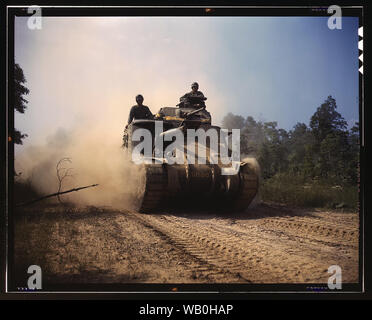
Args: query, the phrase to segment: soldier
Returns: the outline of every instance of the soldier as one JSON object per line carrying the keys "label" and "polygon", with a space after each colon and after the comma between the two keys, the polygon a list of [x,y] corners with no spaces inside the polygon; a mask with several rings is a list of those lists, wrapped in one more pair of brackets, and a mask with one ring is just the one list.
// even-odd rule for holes
{"label": "soldier", "polygon": [[133,120],[134,119],[153,119],[153,115],[148,107],[144,105],[143,104],[144,99],[142,95],[140,94],[136,96],[136,99],[137,105],[133,106],[131,108],[128,120],[128,124],[130,124]]}
{"label": "soldier", "polygon": [[192,107],[197,108],[205,106],[205,102],[204,102],[207,98],[205,97],[201,91],[198,91],[199,87],[198,83],[194,82],[191,86],[192,91],[188,93],[187,93],[180,98],[180,102],[179,106],[182,107]]}

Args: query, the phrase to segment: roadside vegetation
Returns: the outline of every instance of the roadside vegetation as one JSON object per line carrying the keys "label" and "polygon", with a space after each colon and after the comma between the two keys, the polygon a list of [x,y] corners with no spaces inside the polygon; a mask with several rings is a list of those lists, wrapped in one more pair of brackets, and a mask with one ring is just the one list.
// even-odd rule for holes
{"label": "roadside vegetation", "polygon": [[310,180],[303,177],[296,176],[292,176],[288,174],[276,174],[275,176],[263,180],[261,187],[261,199],[264,201],[270,201],[301,207],[311,207],[337,209],[347,208],[352,209],[358,209],[358,199],[359,195],[357,186],[348,184],[342,185],[328,181],[315,180]]}
{"label": "roadside vegetation", "polygon": [[312,207],[345,208],[358,209],[359,149],[359,122],[348,130],[348,124],[337,110],[336,100],[330,96],[316,109],[308,124],[298,122],[291,130],[287,131],[278,127],[276,122],[265,122],[257,121],[251,116],[246,118],[230,113],[223,118],[223,127],[230,129],[241,129],[241,154],[252,156],[256,157],[261,167],[261,200],[270,201],[299,206]]}

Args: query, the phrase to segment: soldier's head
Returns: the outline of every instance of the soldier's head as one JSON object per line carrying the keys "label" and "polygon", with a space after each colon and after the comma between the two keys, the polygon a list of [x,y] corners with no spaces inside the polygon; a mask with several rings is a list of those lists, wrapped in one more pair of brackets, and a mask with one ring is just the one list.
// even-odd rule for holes
{"label": "soldier's head", "polygon": [[193,82],[195,83],[192,83],[191,88],[193,92],[197,92],[199,87],[199,86],[197,82]]}
{"label": "soldier's head", "polygon": [[138,105],[142,105],[142,104],[144,100],[143,96],[140,94],[136,96],[136,101]]}

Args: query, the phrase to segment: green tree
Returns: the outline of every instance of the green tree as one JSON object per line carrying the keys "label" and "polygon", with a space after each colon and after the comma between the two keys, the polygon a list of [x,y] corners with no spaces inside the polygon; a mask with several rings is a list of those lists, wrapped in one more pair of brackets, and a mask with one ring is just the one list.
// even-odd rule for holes
{"label": "green tree", "polygon": [[228,129],[240,129],[244,128],[245,124],[245,121],[243,117],[241,116],[235,115],[231,113],[229,113],[223,118],[222,123],[222,127]]}
{"label": "green tree", "polygon": [[315,178],[322,178],[325,182],[328,178],[330,184],[347,182],[356,183],[358,176],[359,150],[359,126],[358,122],[350,131],[346,131],[347,123],[337,110],[336,100],[330,95],[315,112],[311,118],[308,126],[304,123],[298,123],[289,131],[279,128],[276,121],[262,123],[249,116],[245,119],[240,116],[228,113],[223,120],[224,127],[231,129],[241,129],[241,155],[251,155],[256,157],[261,167],[261,171],[264,178],[270,178],[280,173],[299,176],[304,181],[310,181]]}
{"label": "green tree", "polygon": [[252,116],[248,116],[245,122],[245,125],[241,132],[242,153],[253,156],[257,156],[259,151],[260,147],[265,140],[264,125],[260,122],[256,122]]}
{"label": "green tree", "polygon": [[338,178],[342,174],[343,166],[343,140],[344,140],[342,135],[336,132],[328,134],[321,142],[319,152],[320,156],[319,160],[320,176],[324,178]]}
{"label": "green tree", "polygon": [[307,176],[312,174],[313,168],[313,162],[312,154],[311,150],[314,143],[314,139],[310,129],[303,123],[297,123],[289,133],[290,138],[288,144],[289,153],[288,158],[289,166],[289,170],[291,174],[302,175]]}
{"label": "green tree", "polygon": [[352,127],[350,131],[351,131],[351,135],[350,135],[353,142],[357,145],[359,145],[359,133],[360,129],[359,122],[356,122],[354,126]]}
{"label": "green tree", "polygon": [[265,122],[263,125],[264,139],[258,149],[258,160],[261,166],[261,170],[264,177],[271,177],[277,173],[286,172],[288,165],[288,150],[289,136],[285,129],[277,129],[277,122]]}
{"label": "green tree", "polygon": [[241,130],[240,133],[240,153],[243,154],[247,153],[247,145],[246,136],[243,135],[242,132],[244,130],[245,124],[245,120],[242,116],[234,115],[234,114],[230,112],[223,118],[222,123],[222,127],[226,129],[232,130],[233,129],[237,129]]}
{"label": "green tree", "polygon": [[348,143],[349,149],[347,154],[346,163],[347,161],[346,172],[347,176],[349,180],[349,182],[353,183],[353,184],[358,182],[359,166],[360,151],[359,122],[356,122],[354,126],[350,129],[350,132],[348,138]]}
{"label": "green tree", "polygon": [[349,133],[346,129],[348,124],[337,110],[336,100],[329,95],[326,101],[319,107],[311,118],[310,125],[315,141],[312,150],[315,158],[314,169],[315,174],[323,178],[331,178],[338,181],[348,179],[346,176],[346,172],[348,165],[347,163],[351,155],[350,142],[348,138]]}
{"label": "green tree", "polygon": [[[19,112],[23,114],[26,110],[28,101],[23,97],[28,94],[29,94],[29,90],[24,84],[27,82],[22,69],[18,64],[14,64],[14,109]],[[22,134],[19,130],[15,129],[12,137],[15,144],[23,144],[23,140],[28,134]]]}
{"label": "green tree", "polygon": [[341,114],[336,111],[337,108],[336,101],[332,96],[328,96],[328,97],[320,107],[318,107],[316,111],[311,118],[310,122],[310,126],[315,137],[317,143],[321,143],[323,139],[325,139],[328,134],[336,132],[343,131],[347,128],[347,123],[341,115]]}

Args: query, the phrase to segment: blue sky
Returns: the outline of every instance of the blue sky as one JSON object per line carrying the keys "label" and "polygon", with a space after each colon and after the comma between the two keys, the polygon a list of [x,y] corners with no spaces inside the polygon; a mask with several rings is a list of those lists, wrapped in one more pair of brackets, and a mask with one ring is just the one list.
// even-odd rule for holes
{"label": "blue sky", "polygon": [[16,115],[16,128],[30,135],[24,143],[30,145],[43,142],[58,130],[72,130],[77,126],[85,125],[89,128],[100,128],[100,133],[106,135],[108,139],[121,139],[122,130],[127,120],[129,109],[134,103],[134,98],[139,92],[145,96],[145,103],[155,113],[160,107],[176,105],[180,96],[190,90],[190,84],[195,81],[199,82],[201,91],[208,97],[207,107],[215,124],[220,124],[224,115],[228,112],[265,121],[277,121],[280,128],[291,129],[298,121],[308,124],[311,116],[329,94],[336,99],[338,110],[350,124],[358,120],[358,18],[343,17],[342,30],[328,30],[326,17],[188,17],[166,18],[158,17],[116,18],[43,18],[42,30],[28,30],[26,18],[16,18],[15,29],[15,60],[23,69],[30,89],[29,106],[24,115]]}
{"label": "blue sky", "polygon": [[218,27],[223,39],[223,52],[226,58],[220,60],[221,65],[226,61],[232,61],[223,68],[216,69],[216,78],[226,78],[226,88],[230,91],[235,91],[238,97],[243,97],[243,106],[234,106],[232,112],[247,115],[259,115],[268,120],[277,120],[282,127],[289,128],[298,120],[306,123],[315,110],[328,95],[335,97],[340,111],[348,121],[358,118],[358,38],[357,34],[358,22],[356,18],[343,18],[342,30],[331,30],[327,28],[327,18],[253,18],[221,21]]}

